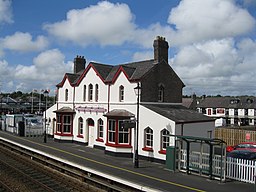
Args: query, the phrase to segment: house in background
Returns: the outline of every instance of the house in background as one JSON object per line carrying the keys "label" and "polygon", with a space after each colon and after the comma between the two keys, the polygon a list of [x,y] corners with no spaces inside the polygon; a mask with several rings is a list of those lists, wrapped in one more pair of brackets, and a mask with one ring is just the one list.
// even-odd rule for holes
{"label": "house in background", "polygon": [[198,100],[197,108],[198,112],[210,117],[216,118],[216,127],[219,126],[231,125],[232,126],[245,126],[247,125],[252,126],[256,125],[256,98],[251,96],[242,96],[238,97],[204,97],[200,100]]}
{"label": "house in background", "polygon": [[[58,93],[56,104],[47,110],[47,116],[50,120],[49,128],[47,129],[47,133],[54,136],[54,139],[67,142],[76,142],[83,143],[90,147],[100,148],[107,154],[132,157],[134,151],[134,146],[135,140],[133,128],[123,129],[123,121],[133,118],[137,118],[137,100],[139,97],[138,151],[140,158],[147,158],[158,161],[165,161],[166,157],[166,147],[170,145],[174,145],[174,138],[169,136],[169,134],[185,135],[207,137],[214,129],[214,119],[182,106],[182,91],[184,84],[172,68],[168,63],[168,50],[169,46],[164,37],[157,37],[154,41],[153,45],[154,49],[154,59],[117,65],[109,65],[91,62],[86,67],[86,61],[84,57],[78,55],[74,60],[74,73],[66,73],[61,81],[57,86]],[[134,91],[137,86],[141,86],[141,93],[138,97]]]}

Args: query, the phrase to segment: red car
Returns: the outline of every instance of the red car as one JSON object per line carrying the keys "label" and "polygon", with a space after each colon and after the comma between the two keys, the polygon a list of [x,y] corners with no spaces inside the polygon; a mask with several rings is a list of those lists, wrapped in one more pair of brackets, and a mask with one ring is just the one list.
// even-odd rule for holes
{"label": "red car", "polygon": [[244,142],[237,145],[233,146],[227,146],[226,149],[227,152],[230,152],[234,150],[245,150],[253,152],[256,152],[256,142]]}

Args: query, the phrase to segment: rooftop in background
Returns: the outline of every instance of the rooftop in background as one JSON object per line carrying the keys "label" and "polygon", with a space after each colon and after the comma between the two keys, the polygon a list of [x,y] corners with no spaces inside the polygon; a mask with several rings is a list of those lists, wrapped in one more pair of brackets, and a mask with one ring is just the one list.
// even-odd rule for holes
{"label": "rooftop in background", "polygon": [[213,108],[233,108],[256,109],[256,97],[252,96],[239,96],[237,97],[202,97],[201,99],[197,99],[197,107],[204,108],[208,108],[206,107]]}

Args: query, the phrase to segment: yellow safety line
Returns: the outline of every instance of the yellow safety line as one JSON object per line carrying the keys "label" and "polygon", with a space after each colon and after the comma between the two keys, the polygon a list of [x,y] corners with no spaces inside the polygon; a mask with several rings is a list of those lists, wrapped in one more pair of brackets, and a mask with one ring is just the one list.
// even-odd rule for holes
{"label": "yellow safety line", "polygon": [[28,140],[24,139],[23,138],[12,135],[11,136],[27,141],[31,142],[31,143],[39,145],[45,147],[50,148],[54,150],[62,152],[70,155],[73,156],[86,160],[92,162],[109,167],[120,170],[131,173],[137,175],[154,180],[169,184],[183,188],[184,188],[195,191],[200,192],[204,192],[206,191],[202,190],[191,187],[177,183],[161,179],[147,175],[133,171],[132,171],[128,169],[123,168],[108,164],[91,159],[74,154],[70,152],[65,151],[60,149],[49,146],[43,144]]}

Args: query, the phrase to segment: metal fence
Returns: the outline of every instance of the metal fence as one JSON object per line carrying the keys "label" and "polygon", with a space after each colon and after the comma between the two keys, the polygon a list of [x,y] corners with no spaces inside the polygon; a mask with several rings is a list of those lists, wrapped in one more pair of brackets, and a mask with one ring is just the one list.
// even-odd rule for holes
{"label": "metal fence", "polygon": [[[226,178],[231,179],[249,183],[254,183],[255,179],[254,175],[256,174],[256,162],[252,160],[248,160],[232,158],[231,157],[225,158],[224,157],[222,159],[220,155],[214,155],[213,158],[213,165],[212,169],[214,177],[223,180],[228,179]],[[202,153],[201,156],[199,152],[196,152],[192,151],[194,152],[190,152],[189,166],[191,172],[196,172],[203,175],[208,175],[209,171],[209,154],[207,153]],[[180,150],[180,160],[179,167],[180,171],[186,171],[187,150]]]}
{"label": "metal fence", "polygon": [[221,139],[227,143],[227,145],[233,145],[231,146],[238,144],[242,142],[255,142],[256,140],[256,131],[249,130],[245,130],[237,128],[232,129],[228,128],[216,128],[214,132],[215,136],[215,138]]}

